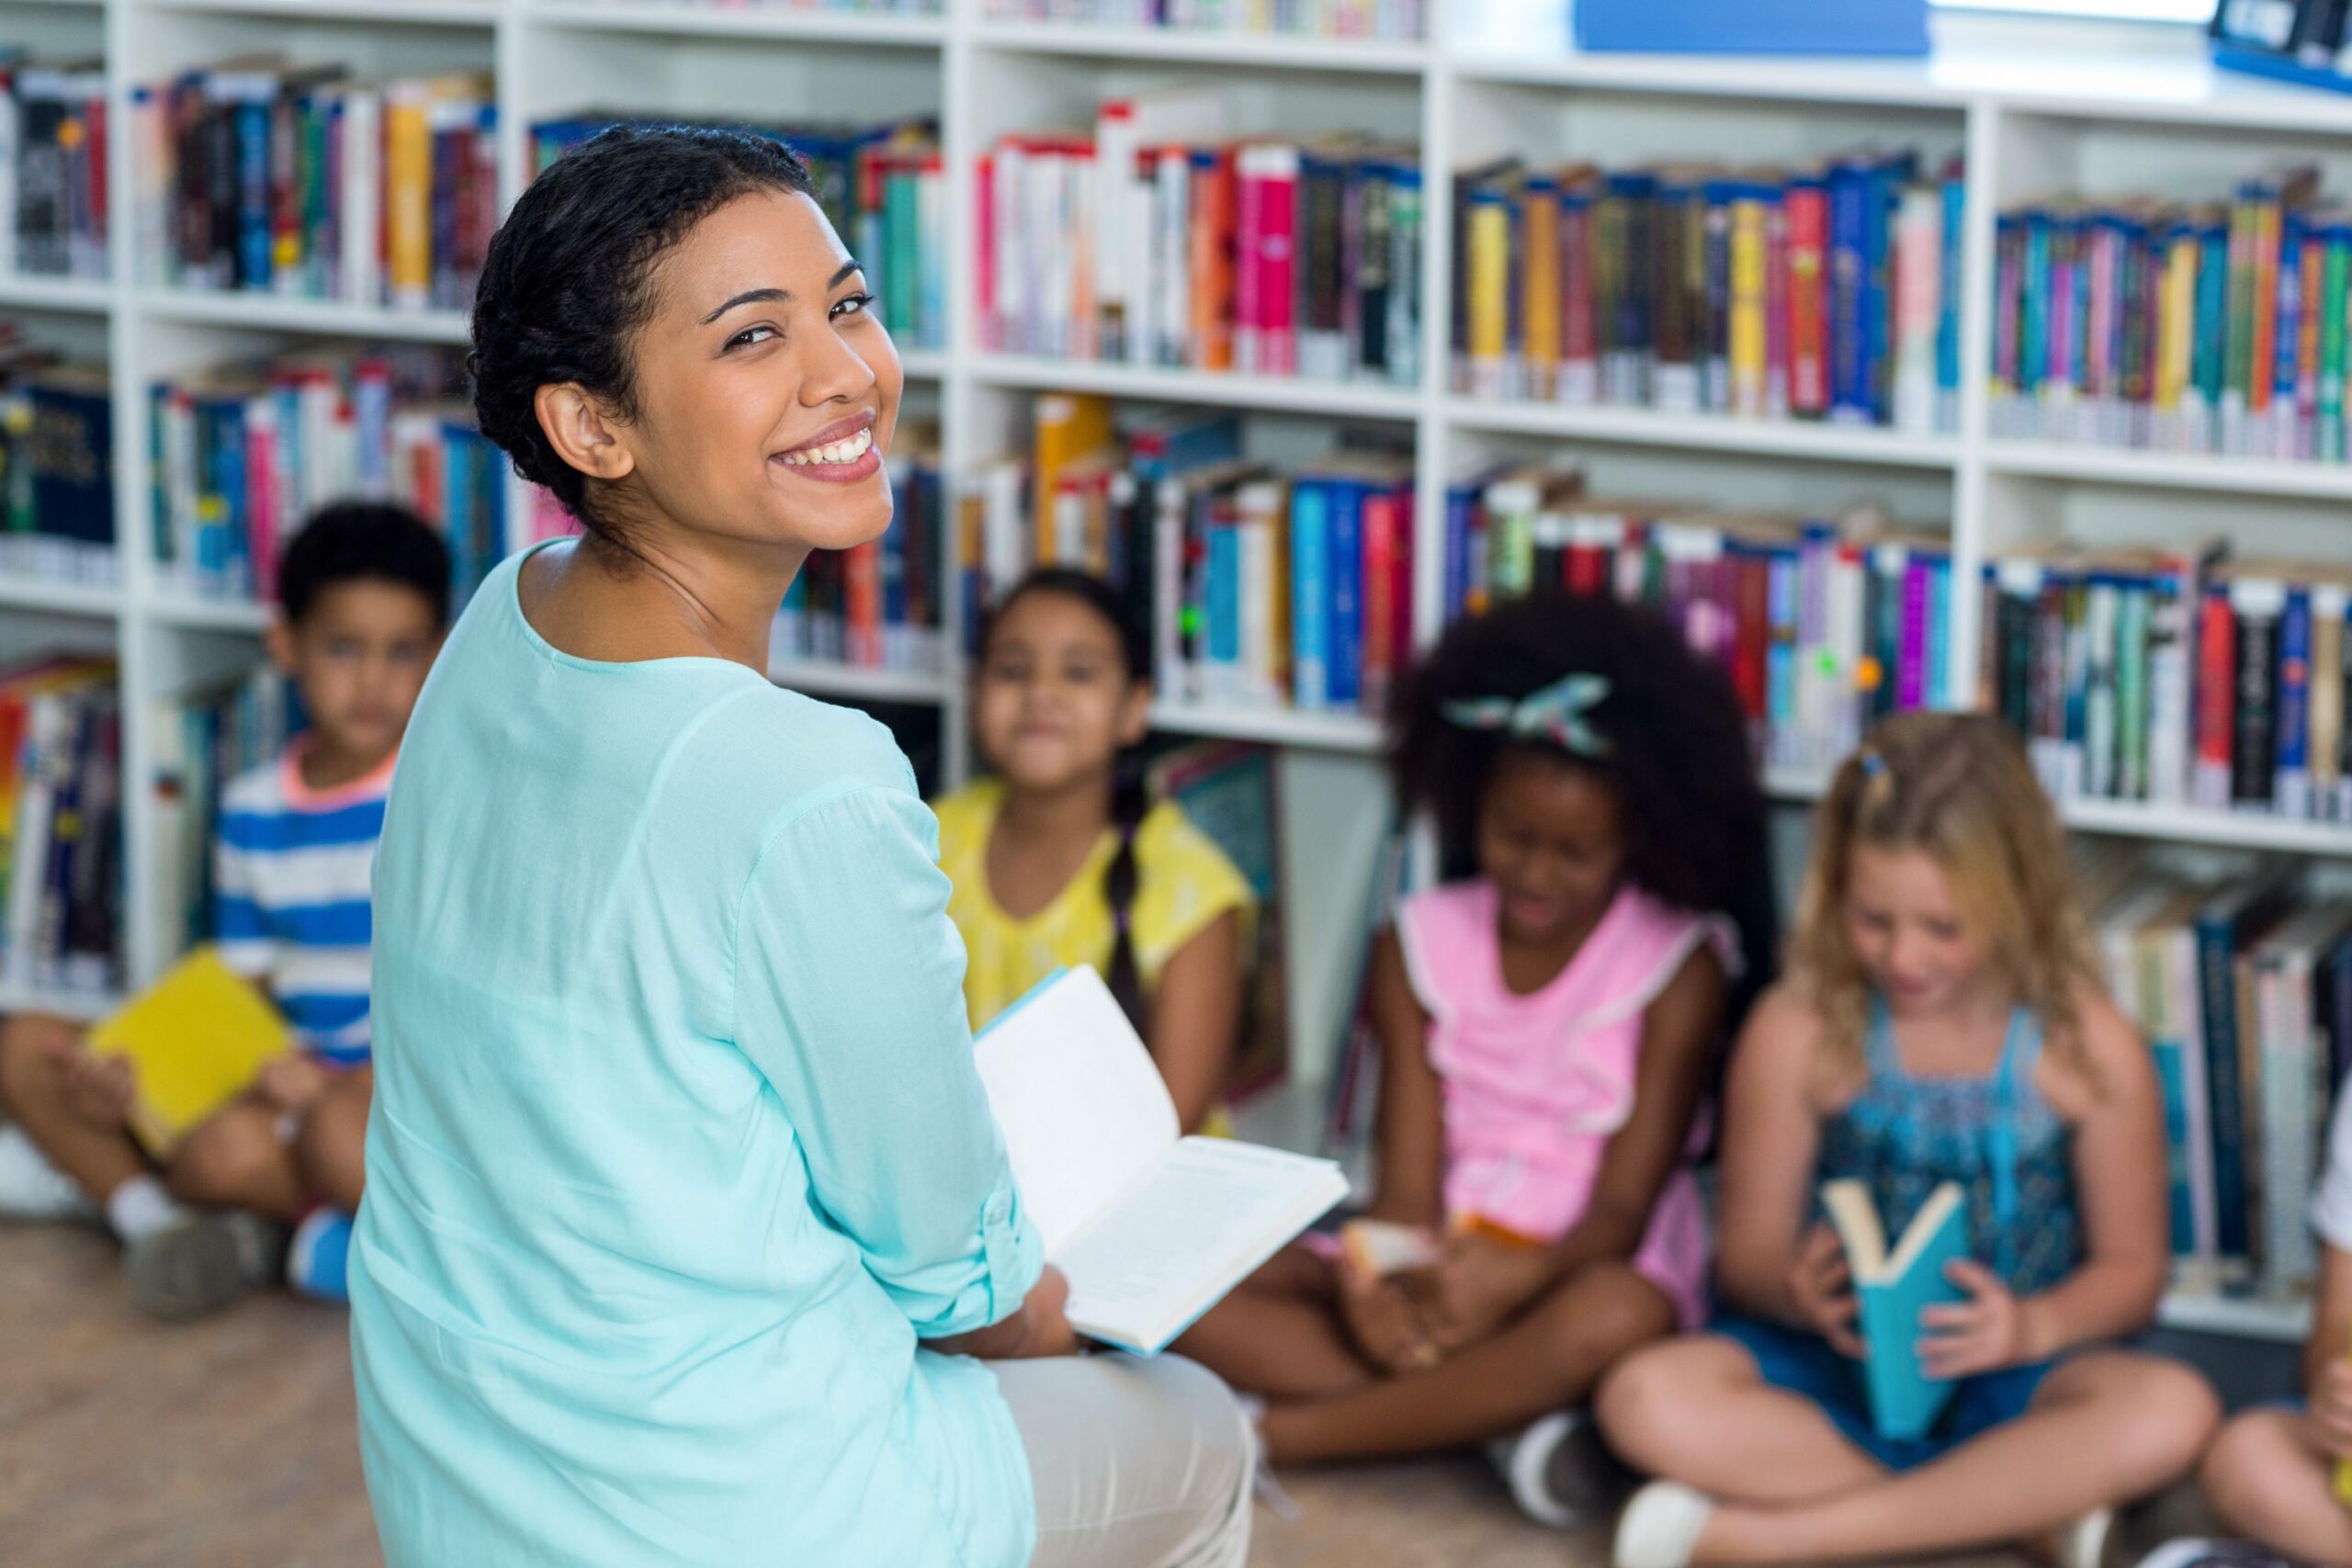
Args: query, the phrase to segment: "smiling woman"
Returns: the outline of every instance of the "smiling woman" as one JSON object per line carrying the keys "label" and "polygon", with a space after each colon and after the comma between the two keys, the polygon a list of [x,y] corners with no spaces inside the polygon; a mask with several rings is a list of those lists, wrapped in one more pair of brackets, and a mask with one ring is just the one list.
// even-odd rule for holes
{"label": "smiling woman", "polygon": [[1236,1568],[1247,1552],[1252,1434],[1229,1393],[1187,1362],[1069,1358],[1072,1335],[974,1071],[934,823],[880,726],[771,686],[763,675],[775,608],[808,553],[872,540],[890,521],[887,457],[901,392],[897,355],[797,158],[773,141],[724,132],[621,130],[584,144],[534,183],[492,244],[474,317],[476,400],[481,428],[583,523],[583,538],[541,546],[492,575],[450,637],[408,731],[375,874],[377,1084],[351,1288],[363,1460],[389,1562],[555,1562],[600,1568],[777,1562]]}

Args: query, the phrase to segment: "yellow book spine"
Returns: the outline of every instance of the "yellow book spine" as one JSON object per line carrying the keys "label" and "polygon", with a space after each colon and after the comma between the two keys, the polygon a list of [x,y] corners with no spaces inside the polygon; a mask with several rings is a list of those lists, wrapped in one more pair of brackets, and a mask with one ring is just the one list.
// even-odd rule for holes
{"label": "yellow book spine", "polygon": [[1765,413],[1767,363],[1766,283],[1767,259],[1765,208],[1759,200],[1743,199],[1734,203],[1730,241],[1730,312],[1727,352],[1733,412],[1754,417]]}
{"label": "yellow book spine", "polygon": [[1491,393],[1501,389],[1489,384],[1502,379],[1508,350],[1510,248],[1510,212],[1499,200],[1475,203],[1470,209],[1468,243],[1469,265],[1468,350],[1476,390]]}
{"label": "yellow book spine", "polygon": [[431,304],[431,182],[432,145],[427,107],[422,86],[403,85],[386,94],[386,220],[390,302],[397,309],[425,309]]}
{"label": "yellow book spine", "polygon": [[1522,256],[1525,394],[1545,400],[1555,396],[1555,382],[1561,349],[1560,291],[1558,277],[1558,204],[1550,187],[1531,190],[1524,208]]}
{"label": "yellow book spine", "polygon": [[2191,370],[2195,332],[2195,303],[2200,252],[2197,238],[2191,233],[2173,242],[2165,270],[2160,324],[2156,402],[2159,412],[2177,412],[2186,391]]}

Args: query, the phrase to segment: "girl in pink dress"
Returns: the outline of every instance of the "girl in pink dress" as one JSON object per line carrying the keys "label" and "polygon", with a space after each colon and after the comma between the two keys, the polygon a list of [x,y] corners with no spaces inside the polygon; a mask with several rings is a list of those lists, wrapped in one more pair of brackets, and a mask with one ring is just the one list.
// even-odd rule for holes
{"label": "girl in pink dress", "polygon": [[[1563,1523],[1570,1510],[1544,1482],[1599,1375],[1634,1346],[1704,1321],[1708,1226],[1691,1166],[1705,1139],[1705,1104],[1743,966],[1740,933],[1723,912],[1765,886],[1762,814],[1739,705],[1729,680],[1655,615],[1607,600],[1549,598],[1517,602],[1456,626],[1401,687],[1394,710],[1391,756],[1401,807],[1431,813],[1452,862],[1477,874],[1407,898],[1374,952],[1367,1005],[1382,1052],[1377,1189],[1366,1216],[1426,1235],[1425,1258],[1381,1273],[1369,1248],[1298,1246],[1278,1256],[1186,1337],[1180,1348],[1266,1403],[1261,1424],[1269,1458],[1280,1464],[1438,1450],[1528,1434],[1505,1450],[1515,1490],[1535,1514]],[[1765,931],[1748,930],[1751,949],[1769,953]]]}

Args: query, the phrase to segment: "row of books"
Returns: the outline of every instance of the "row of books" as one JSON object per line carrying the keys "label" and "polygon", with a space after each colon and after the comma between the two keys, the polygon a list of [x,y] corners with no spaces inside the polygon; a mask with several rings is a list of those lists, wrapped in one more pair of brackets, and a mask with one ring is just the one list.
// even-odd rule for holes
{"label": "row of books", "polygon": [[2289,1300],[2310,1292],[2317,1261],[2306,1205],[2324,1164],[2333,1101],[2352,1066],[2352,902],[2300,894],[2294,867],[2274,863],[2216,884],[2128,852],[2110,849],[2093,856],[2081,872],[2086,900],[2112,993],[2151,1043],[2164,1089],[2169,1147],[2170,1228],[2179,1285]]}
{"label": "row of books", "polygon": [[107,86],[102,63],[95,60],[41,61],[18,45],[0,43],[0,269],[103,281],[107,274]]}
{"label": "row of books", "polygon": [[410,344],[367,351],[335,344],[154,384],[149,392],[152,544],[161,580],[200,598],[274,601],[277,562],[284,544],[309,513],[329,502],[353,497],[386,498],[412,507],[444,531],[453,555],[453,598],[458,604],[508,551],[506,461],[474,428],[470,404],[456,394],[456,368],[447,350]]}
{"label": "row of books", "polygon": [[1270,375],[1418,384],[1420,361],[1422,175],[1416,151],[1351,135],[1304,142],[1229,139],[1227,98],[1216,88],[1180,87],[1103,102],[1091,130],[1004,137],[978,160],[977,298],[986,345],[1007,352]]}
{"label": "row of books", "polygon": [[111,406],[105,367],[68,362],[36,344],[13,323],[0,321],[0,573],[104,585],[119,580],[113,511]]}
{"label": "row of books", "polygon": [[1149,628],[1158,691],[1170,699],[1220,706],[1290,705],[1303,711],[1377,712],[1412,649],[1413,487],[1409,456],[1377,434],[1349,438],[1329,456],[1286,470],[1243,455],[1238,421],[1231,414],[1129,409],[1122,428],[1105,400],[1080,394],[1040,397],[1032,454],[987,464],[967,488],[960,515],[967,626],[976,626],[986,600],[1039,564],[1073,564],[1099,572],[1123,591],[1138,623]]}
{"label": "row of books", "polygon": [[1695,505],[1623,500],[1591,493],[1576,468],[1510,464],[1449,485],[1444,530],[1444,604],[1449,619],[1532,591],[1603,594],[1653,606],[1676,623],[1693,649],[1722,663],[1738,692],[1761,760],[1773,768],[1824,770],[1849,752],[1871,725],[1895,712],[1934,705],[1950,688],[1951,563],[1942,535],[1896,527],[1878,507],[1859,503],[1830,518],[1728,513]]}
{"label": "row of books", "polygon": [[2352,574],[2340,568],[2255,558],[2231,560],[2218,540],[2167,549],[2088,551],[2059,542],[2007,552],[1987,565],[1980,700],[2026,736],[2045,784],[2057,798],[2118,799],[2272,814],[2290,818],[2352,822],[2352,728],[2345,720],[2352,693]]}
{"label": "row of books", "polygon": [[1955,429],[1961,369],[1958,304],[1964,182],[1956,165],[1928,178],[1917,153],[1861,152],[1799,172],[1666,165],[1605,170],[1588,164],[1540,171],[1513,157],[1459,172],[1454,186],[1453,341],[1457,387],[1479,396],[1879,425],[1922,433]]}
{"label": "row of books", "polygon": [[566,152],[613,124],[700,122],[769,136],[786,143],[807,162],[817,186],[819,201],[839,235],[861,265],[883,321],[901,347],[943,349],[947,343],[945,259],[947,254],[944,164],[934,119],[922,118],[857,125],[835,123],[756,123],[607,111],[591,111],[532,125],[533,169],[541,172]]}
{"label": "row of books", "polygon": [[107,660],[59,657],[0,670],[0,976],[10,985],[50,992],[100,993],[118,985],[120,976],[122,737],[116,666]]}
{"label": "row of books", "polygon": [[[670,8],[684,12],[749,13],[932,16],[942,14],[938,0],[666,0]],[[600,4],[639,5],[642,0],[567,0],[569,4],[592,11]]]}
{"label": "row of books", "polygon": [[1118,27],[1161,28],[1172,30],[1418,41],[1426,36],[1423,0],[989,0],[987,15],[997,19],[1064,22]]}
{"label": "row of books", "polygon": [[166,923],[167,951],[177,952],[212,936],[212,849],[220,803],[229,781],[281,755],[290,736],[302,727],[299,698],[282,674],[262,664],[232,685],[159,703],[153,708],[153,821],[157,863],[156,905]]}
{"label": "row of books", "polygon": [[190,288],[252,291],[406,310],[462,309],[469,303],[499,212],[495,93],[488,75],[461,73],[372,83],[352,80],[340,64],[297,65],[263,54],[231,61],[130,90],[136,250],[145,280]]}
{"label": "row of books", "polygon": [[2317,207],[2319,175],[2309,167],[2269,172],[2242,183],[2230,201],[2181,205],[2151,199],[2047,201],[2001,213],[1996,223],[1991,419],[1996,435],[2335,463],[2352,457],[2345,401],[2347,311],[2352,311],[2352,209]]}
{"label": "row of books", "polygon": [[772,644],[772,660],[825,661],[863,669],[935,673],[944,668],[942,618],[947,582],[944,551],[952,522],[942,484],[937,428],[902,420],[894,437],[888,468],[895,502],[891,523],[884,536],[846,550],[812,553],[781,604]]}

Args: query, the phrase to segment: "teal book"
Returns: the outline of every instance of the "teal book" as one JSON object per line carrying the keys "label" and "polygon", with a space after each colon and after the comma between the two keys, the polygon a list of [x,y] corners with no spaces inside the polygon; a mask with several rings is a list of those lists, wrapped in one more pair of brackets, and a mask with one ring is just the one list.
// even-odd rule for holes
{"label": "teal book", "polygon": [[1922,1336],[1920,1315],[1927,1308],[1963,1301],[1966,1293],[1945,1276],[1949,1263],[1967,1255],[1964,1191],[1957,1183],[1945,1182],[1932,1193],[1892,1250],[1865,1183],[1845,1179],[1823,1184],[1822,1203],[1845,1248],[1859,1307],[1859,1329],[1866,1352],[1862,1371],[1874,1429],[1884,1438],[1917,1438],[1928,1433],[1953,1392],[1952,1381],[1928,1378],[1921,1369],[1916,1347]]}

